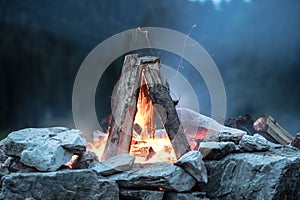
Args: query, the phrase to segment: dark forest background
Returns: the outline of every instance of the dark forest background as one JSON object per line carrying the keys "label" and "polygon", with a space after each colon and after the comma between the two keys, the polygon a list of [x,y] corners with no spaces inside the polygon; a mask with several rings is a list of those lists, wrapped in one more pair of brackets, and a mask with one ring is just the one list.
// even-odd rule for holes
{"label": "dark forest background", "polygon": [[[0,134],[2,138],[12,130],[28,127],[59,126],[74,127],[72,116],[72,90],[77,71],[86,55],[97,45],[107,38],[122,31],[133,28],[151,26],[170,28],[188,34],[193,24],[198,24],[190,36],[196,40],[205,48],[212,57],[219,68],[225,84],[227,95],[227,117],[234,117],[248,113],[255,118],[265,113],[269,113],[286,129],[294,136],[300,129],[300,0],[254,0],[247,2],[240,0],[235,0],[221,3],[218,8],[210,1],[203,2],[182,0],[130,0],[126,1],[110,0],[97,1],[69,0],[62,1],[54,0],[0,0]],[[109,115],[110,94],[119,72],[122,64],[122,58],[114,62],[106,73],[106,77],[100,81],[102,86],[97,93],[97,107],[100,122]],[[209,94],[201,94],[204,101],[209,101]],[[201,108],[203,114],[209,115],[209,108]]]}

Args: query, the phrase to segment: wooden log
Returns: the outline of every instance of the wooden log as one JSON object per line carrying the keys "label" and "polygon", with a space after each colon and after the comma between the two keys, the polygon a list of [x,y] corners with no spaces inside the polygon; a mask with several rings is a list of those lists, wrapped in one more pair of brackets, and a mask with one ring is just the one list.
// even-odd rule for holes
{"label": "wooden log", "polygon": [[292,136],[277,123],[272,116],[266,114],[256,120],[253,125],[254,129],[260,133],[266,133],[279,143],[285,145],[290,144],[293,139],[293,136]]}
{"label": "wooden log", "polygon": [[154,58],[152,60],[147,57],[146,61],[141,58],[141,63],[147,65],[144,68],[144,73],[150,93],[150,97],[157,113],[162,122],[170,140],[177,158],[178,159],[183,155],[189,151],[190,151],[190,146],[186,137],[184,133],[183,128],[178,117],[173,100],[172,99],[169,92],[169,88],[164,85],[159,72],[159,60]]}
{"label": "wooden log", "polygon": [[111,157],[124,153],[129,153],[132,136],[132,133],[134,118],[137,110],[136,105],[137,105],[138,91],[141,81],[142,68],[139,63],[138,57],[137,53],[133,55],[127,55],[125,58],[120,79],[118,83],[115,87],[114,94],[112,94],[112,119],[107,142],[103,153],[102,160],[105,160]]}

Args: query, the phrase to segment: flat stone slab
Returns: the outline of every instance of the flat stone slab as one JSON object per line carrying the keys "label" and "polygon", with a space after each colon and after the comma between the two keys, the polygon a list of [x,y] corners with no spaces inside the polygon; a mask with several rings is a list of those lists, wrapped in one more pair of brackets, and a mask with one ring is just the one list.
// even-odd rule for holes
{"label": "flat stone slab", "polygon": [[163,162],[159,163],[134,165],[131,170],[110,176],[108,178],[117,182],[120,187],[125,188],[132,188],[130,189],[140,188],[152,190],[157,190],[174,191],[181,192],[188,191],[192,189],[196,182],[193,177],[189,175],[186,171],[179,167],[169,163]]}
{"label": "flat stone slab", "polygon": [[203,162],[201,153],[198,151],[190,151],[182,156],[182,157],[173,164],[181,167],[187,172],[199,183],[207,183],[208,179],[207,178],[207,171],[204,162]]}
{"label": "flat stone slab", "polygon": [[218,160],[233,152],[237,149],[237,144],[236,146],[234,142],[201,142],[200,145],[199,150],[201,153],[203,157],[203,159],[208,160]]}
{"label": "flat stone slab", "polygon": [[117,184],[114,182],[104,178],[99,178],[96,173],[91,170],[64,170],[66,171],[51,172],[41,173],[43,172],[31,173],[15,173],[4,176],[1,180],[1,184],[0,199],[12,199],[16,200],[33,199],[53,200],[54,199],[71,199],[94,200],[98,199],[113,200],[119,200],[119,190]]}
{"label": "flat stone slab", "polygon": [[231,154],[221,160],[217,161],[216,160],[206,161],[205,163],[208,173],[208,181],[207,185],[202,185],[201,189],[205,192],[208,198],[215,199],[279,199],[293,199],[300,196],[300,151],[296,149],[283,147],[280,150],[279,148],[266,152],[244,153]]}
{"label": "flat stone slab", "polygon": [[4,139],[3,144],[5,154],[11,156],[16,156],[21,158],[20,162],[21,161],[24,165],[36,168],[40,171],[54,171],[64,164],[71,160],[72,154],[79,154],[85,151],[86,147],[86,142],[81,136],[81,131],[73,129],[72,130],[62,127],[54,127],[52,128],[30,128],[12,132]]}
{"label": "flat stone slab", "polygon": [[134,163],[135,157],[128,154],[120,154],[122,155],[115,156],[106,160],[102,162],[94,162],[88,167],[93,170],[98,174],[103,176],[107,176],[110,175],[124,171],[128,171]]}

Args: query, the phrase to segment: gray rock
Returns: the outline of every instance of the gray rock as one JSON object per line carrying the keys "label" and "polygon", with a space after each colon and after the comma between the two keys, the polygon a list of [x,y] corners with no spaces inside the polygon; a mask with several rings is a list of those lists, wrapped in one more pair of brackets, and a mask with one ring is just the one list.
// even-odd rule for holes
{"label": "gray rock", "polygon": [[7,168],[1,165],[0,166],[0,179],[4,176],[8,174],[9,174],[9,172]]}
{"label": "gray rock", "polygon": [[181,167],[193,177],[199,183],[207,183],[207,171],[203,161],[201,153],[198,151],[190,151],[182,156],[182,157],[173,164]]}
{"label": "gray rock", "polygon": [[234,152],[237,148],[237,147],[234,142],[201,142],[200,145],[199,151],[200,151],[203,157],[203,159],[212,160],[218,160],[224,157],[230,153]]}
{"label": "gray rock", "polygon": [[66,128],[58,127],[54,127],[52,128],[30,128],[17,131],[10,133],[3,143],[4,149],[5,154],[12,156],[16,156],[20,157],[22,163],[28,166],[34,167],[41,171],[54,171],[64,164],[71,160],[73,153],[80,153],[84,152],[86,147],[86,143],[84,139],[79,135],[81,134],[79,130],[70,130]]}
{"label": "gray rock", "polygon": [[201,192],[197,192],[183,193],[167,192],[169,193],[166,193],[163,200],[209,200],[209,199],[205,197],[205,193]]}
{"label": "gray rock", "polygon": [[7,154],[6,156],[4,152],[1,148],[0,151],[0,164],[3,164],[6,160],[8,158]]}
{"label": "gray rock", "polygon": [[90,170],[66,170],[64,171],[41,173],[42,172],[34,173],[15,173],[4,176],[1,180],[1,186],[0,199],[7,199],[22,200],[27,198],[36,199],[52,200],[55,199],[74,199],[91,200],[98,199],[115,200],[119,199],[119,192],[117,184],[114,182],[104,178],[99,178],[96,173]]}
{"label": "gray rock", "polygon": [[243,134],[232,133],[228,132],[216,132],[218,133],[213,133],[209,134],[203,138],[203,142],[233,142],[237,145],[243,136]]}
{"label": "gray rock", "polygon": [[7,169],[10,172],[36,172],[37,170],[35,168],[31,167],[29,167],[25,165],[22,162],[21,164],[20,158],[16,157],[8,157],[8,158],[3,165],[3,167]]}
{"label": "gray rock", "polygon": [[126,189],[120,188],[120,199],[123,200],[162,200],[164,196],[164,192],[160,191],[142,190],[138,190]]}
{"label": "gray rock", "polygon": [[296,155],[300,156],[299,153],[300,152],[298,148],[288,145],[279,145],[281,146],[276,146],[272,147],[271,145],[271,148],[265,153],[267,154],[276,155],[284,157],[294,157]]}
{"label": "gray rock", "polygon": [[213,160],[205,162],[208,173],[208,183],[199,188],[206,192],[208,198],[217,199],[273,199],[277,200],[286,199],[294,199],[300,196],[300,151],[288,150],[290,154],[285,154],[285,156],[278,155],[274,152],[248,153],[232,154],[218,161]]}
{"label": "gray rock", "polygon": [[258,134],[253,135],[255,136],[245,135],[244,135],[240,141],[239,146],[241,150],[250,152],[257,151],[267,151],[270,147],[269,142],[262,136]]}
{"label": "gray rock", "polygon": [[135,157],[128,154],[120,154],[122,155],[115,156],[106,160],[102,162],[94,162],[88,167],[93,170],[98,174],[103,176],[107,176],[110,175],[124,171],[128,171],[134,163]]}
{"label": "gray rock", "polygon": [[196,183],[193,177],[190,176],[186,171],[179,167],[169,163],[163,162],[158,163],[139,165],[134,165],[130,171],[124,172],[110,176],[109,179],[114,180],[118,183],[120,187],[127,188],[133,188],[131,189],[137,188],[152,189],[157,190],[162,189],[166,191],[176,191],[180,192],[189,191]]}
{"label": "gray rock", "polygon": [[92,152],[88,151],[84,153],[78,156],[78,157],[72,164],[72,169],[86,169],[92,164],[90,163],[96,162],[100,161],[99,160],[97,156],[94,152]]}

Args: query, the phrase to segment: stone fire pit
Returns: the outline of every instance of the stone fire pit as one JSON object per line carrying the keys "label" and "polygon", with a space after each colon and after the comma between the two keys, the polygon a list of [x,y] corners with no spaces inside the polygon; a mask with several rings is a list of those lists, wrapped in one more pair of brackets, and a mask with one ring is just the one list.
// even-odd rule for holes
{"label": "stone fire pit", "polygon": [[[54,127],[55,128],[27,129],[13,132],[5,139],[1,141],[0,161],[1,165],[1,180],[0,199],[144,199],[150,200],[185,199],[297,199],[300,195],[300,149],[287,145],[279,145],[271,143],[259,135],[250,136],[246,135],[235,136],[229,133],[216,133],[208,136],[201,141],[199,151],[191,151],[182,156],[178,161],[172,164],[166,162],[143,164],[134,163],[134,157],[124,154],[99,162],[95,154],[86,151],[86,141],[82,139],[80,131]],[[72,169],[65,165],[74,155],[79,155],[72,165]]]}

